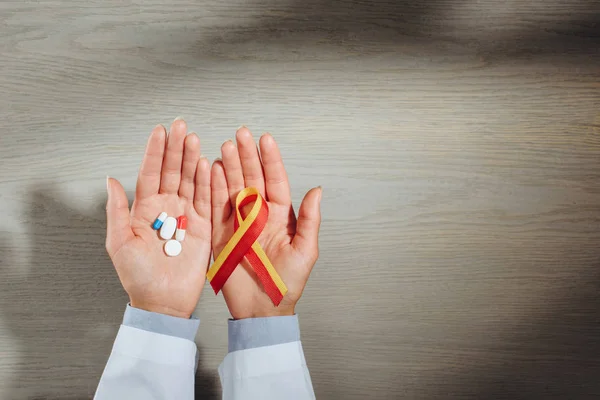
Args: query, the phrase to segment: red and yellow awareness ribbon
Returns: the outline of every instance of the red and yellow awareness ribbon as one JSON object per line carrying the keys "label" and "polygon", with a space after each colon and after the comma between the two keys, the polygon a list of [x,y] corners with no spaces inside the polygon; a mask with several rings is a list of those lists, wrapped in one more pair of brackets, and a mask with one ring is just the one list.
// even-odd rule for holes
{"label": "red and yellow awareness ribbon", "polygon": [[[257,240],[267,222],[269,213],[267,203],[256,188],[249,187],[241,191],[236,198],[236,217],[234,221],[234,233],[207,273],[207,278],[216,294],[220,291],[234,270],[245,256],[252,267],[262,284],[265,291],[272,301],[277,307],[287,292],[287,288],[275,269]],[[252,209],[245,218],[242,217],[241,209],[254,201]]]}

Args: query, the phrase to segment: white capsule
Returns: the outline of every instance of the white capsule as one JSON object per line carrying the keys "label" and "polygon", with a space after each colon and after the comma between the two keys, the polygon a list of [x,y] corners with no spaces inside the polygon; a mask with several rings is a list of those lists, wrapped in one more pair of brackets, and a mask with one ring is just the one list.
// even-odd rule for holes
{"label": "white capsule", "polygon": [[184,240],[186,231],[187,230],[177,229],[175,233],[175,236],[176,240],[180,242]]}
{"label": "white capsule", "polygon": [[175,240],[170,240],[166,242],[164,246],[164,250],[167,255],[172,257],[176,256],[180,254],[182,249],[182,246],[180,242]]}
{"label": "white capsule", "polygon": [[172,238],[175,232],[177,224],[177,220],[173,217],[167,217],[164,222],[160,230],[160,237],[163,239],[168,240]]}

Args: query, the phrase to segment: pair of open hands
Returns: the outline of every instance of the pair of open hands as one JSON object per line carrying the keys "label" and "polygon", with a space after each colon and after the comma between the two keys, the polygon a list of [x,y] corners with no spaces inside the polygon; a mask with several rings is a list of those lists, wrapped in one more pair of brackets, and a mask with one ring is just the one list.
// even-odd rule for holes
{"label": "pair of open hands", "polygon": [[[173,121],[168,135],[162,124],[155,127],[150,136],[139,173],[134,202],[130,212],[126,194],[121,184],[113,178],[107,178],[107,234],[106,247],[133,307],[184,318],[190,317],[201,295],[211,254],[216,258],[233,234],[236,196],[245,187],[256,187],[268,202],[269,210],[268,222],[258,240],[287,287],[288,292],[278,307],[274,306],[262,287],[251,267],[245,261],[236,268],[222,289],[226,303],[233,318],[238,319],[292,314],[318,256],[318,237],[320,222],[321,187],[311,189],[302,200],[297,219],[292,206],[289,183],[279,150],[272,136],[265,134],[259,140],[260,154],[250,131],[243,126],[236,133],[237,146],[230,140],[221,146],[222,160],[216,160],[212,165],[200,154],[200,138],[194,133],[187,134],[187,125],[182,119]],[[161,242],[151,225],[162,210],[173,216],[187,215],[188,224],[181,254],[175,258],[166,256]]]}

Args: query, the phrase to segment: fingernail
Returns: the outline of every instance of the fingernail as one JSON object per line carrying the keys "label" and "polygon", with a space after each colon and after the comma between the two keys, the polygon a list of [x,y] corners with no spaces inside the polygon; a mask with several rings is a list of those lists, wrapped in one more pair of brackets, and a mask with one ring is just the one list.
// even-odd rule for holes
{"label": "fingernail", "polygon": [[214,162],[215,160],[215,162],[220,161],[222,161],[222,158],[220,157],[216,157],[218,158],[215,158]]}
{"label": "fingernail", "polygon": [[106,177],[106,184],[107,192],[109,192],[109,180],[110,178],[107,174]]}
{"label": "fingernail", "polygon": [[319,201],[321,201],[323,190],[322,186],[319,185],[318,188],[320,189],[319,192]]}
{"label": "fingernail", "polygon": [[237,130],[244,129],[242,128],[247,128],[247,126],[245,125],[241,125],[240,128],[239,126]]}
{"label": "fingernail", "polygon": [[184,118],[180,116],[177,116],[174,120],[173,122],[175,122],[179,120],[184,120]]}

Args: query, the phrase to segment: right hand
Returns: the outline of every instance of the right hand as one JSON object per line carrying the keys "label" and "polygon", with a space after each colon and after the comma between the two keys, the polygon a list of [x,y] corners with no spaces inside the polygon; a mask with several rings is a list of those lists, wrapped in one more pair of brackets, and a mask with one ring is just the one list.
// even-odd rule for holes
{"label": "right hand", "polygon": [[[152,131],[140,170],[136,190],[136,196],[130,213],[125,191],[117,180],[108,177],[107,228],[106,247],[123,286],[130,298],[131,306],[150,311],[188,319],[196,307],[203,287],[211,251],[210,192],[210,163],[200,155],[200,139],[194,134],[187,135],[187,126],[183,120],[176,120],[172,125],[168,136],[163,126],[158,126]],[[188,225],[181,255],[168,258],[163,249],[164,242],[150,226],[163,210],[172,216],[187,215]]]}
{"label": "right hand", "polygon": [[221,147],[222,161],[218,160],[213,164],[211,172],[212,217],[213,231],[212,235],[213,255],[216,259],[233,234],[235,213],[235,202],[237,194],[246,187],[256,187],[268,203],[269,211],[268,221],[258,240],[268,257],[289,290],[278,307],[274,306],[251,267],[246,260],[234,270],[222,289],[226,303],[233,318],[238,319],[284,315],[294,315],[295,305],[301,296],[311,271],[318,257],[318,237],[321,219],[320,206],[322,191],[320,187],[311,189],[302,200],[297,219],[293,210],[288,179],[277,144],[271,135],[267,134],[260,137],[260,155],[251,133],[247,128],[243,127],[236,132],[237,147],[232,141],[225,142]]}

